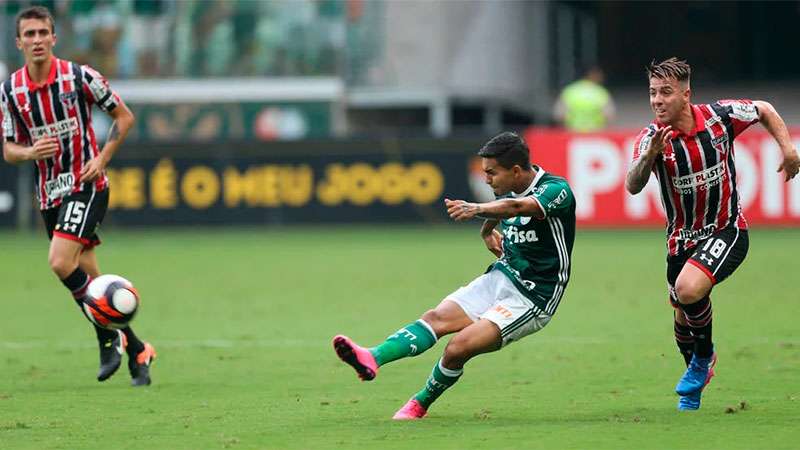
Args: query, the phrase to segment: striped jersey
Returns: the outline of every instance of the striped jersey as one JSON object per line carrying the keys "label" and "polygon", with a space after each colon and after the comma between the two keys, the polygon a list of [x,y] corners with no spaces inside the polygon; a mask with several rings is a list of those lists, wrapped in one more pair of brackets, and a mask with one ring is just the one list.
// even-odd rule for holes
{"label": "striped jersey", "polygon": [[40,209],[47,209],[59,206],[63,197],[75,192],[103,190],[109,185],[105,173],[92,183],[80,183],[80,173],[89,161],[98,156],[99,152],[94,131],[91,125],[92,105],[96,105],[105,112],[111,112],[120,102],[118,95],[112,91],[104,77],[92,68],[54,57],[46,83],[39,85],[31,80],[26,66],[15,72],[0,87],[0,109],[2,113],[3,136],[8,141],[23,145],[31,145],[43,137],[55,137],[59,144],[55,156],[35,162],[35,190]]}
{"label": "striped jersey", "polygon": [[524,294],[534,305],[536,309],[551,315],[555,313],[569,280],[571,268],[571,256],[575,233],[575,200],[570,187],[564,178],[552,175],[537,167],[537,174],[532,183],[523,193],[508,195],[517,198],[531,196],[537,200],[545,213],[545,217],[541,219],[529,217],[513,217],[501,221],[503,237],[503,256],[491,266],[505,274],[520,292]]}
{"label": "striped jersey", "polygon": [[[666,235],[669,254],[674,255],[692,248],[701,240],[730,225],[742,229],[747,228],[737,189],[734,155],[734,139],[751,125],[758,121],[758,110],[751,100],[721,100],[713,104],[691,105],[696,127],[687,134],[673,130],[671,138],[663,153],[655,161],[653,169],[659,183],[662,203],[667,219]],[[646,151],[654,134],[661,124],[654,121],[638,135],[634,145],[633,160],[637,160],[642,153]]]}

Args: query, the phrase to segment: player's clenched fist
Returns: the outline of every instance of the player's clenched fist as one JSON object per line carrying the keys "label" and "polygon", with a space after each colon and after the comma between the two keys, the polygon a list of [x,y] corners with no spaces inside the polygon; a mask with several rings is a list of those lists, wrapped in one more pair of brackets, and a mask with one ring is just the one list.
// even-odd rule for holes
{"label": "player's clenched fist", "polygon": [[461,221],[471,219],[477,215],[479,211],[478,204],[466,202],[462,200],[455,200],[445,199],[445,203],[449,216],[456,221]]}
{"label": "player's clenched fist", "polygon": [[29,159],[34,160],[42,160],[54,156],[58,149],[58,142],[56,138],[48,137],[36,141],[30,148]]}

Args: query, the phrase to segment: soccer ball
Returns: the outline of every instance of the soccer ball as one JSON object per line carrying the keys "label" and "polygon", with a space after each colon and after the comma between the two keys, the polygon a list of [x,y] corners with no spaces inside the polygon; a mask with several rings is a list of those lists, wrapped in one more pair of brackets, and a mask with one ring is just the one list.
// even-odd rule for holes
{"label": "soccer ball", "polygon": [[87,293],[83,303],[83,310],[88,319],[100,327],[108,329],[124,329],[134,317],[138,309],[140,301],[138,293],[129,280],[117,275],[105,274],[94,279],[88,284]]}

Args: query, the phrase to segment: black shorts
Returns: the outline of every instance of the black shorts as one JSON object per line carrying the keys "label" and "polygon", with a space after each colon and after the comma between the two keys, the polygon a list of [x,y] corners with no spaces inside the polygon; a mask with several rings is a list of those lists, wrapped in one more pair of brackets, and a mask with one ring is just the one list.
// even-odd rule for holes
{"label": "black shorts", "polygon": [[707,275],[714,285],[722,282],[734,272],[745,259],[749,246],[748,231],[729,226],[701,241],[691,250],[667,257],[667,278],[671,303],[674,307],[678,306],[675,291],[675,283],[684,265],[688,263],[697,267]]}
{"label": "black shorts", "polygon": [[63,198],[62,202],[58,207],[41,210],[49,240],[56,236],[82,243],[86,249],[92,248],[100,244],[100,240],[96,232],[102,221],[107,210],[109,198],[109,190],[73,193]]}

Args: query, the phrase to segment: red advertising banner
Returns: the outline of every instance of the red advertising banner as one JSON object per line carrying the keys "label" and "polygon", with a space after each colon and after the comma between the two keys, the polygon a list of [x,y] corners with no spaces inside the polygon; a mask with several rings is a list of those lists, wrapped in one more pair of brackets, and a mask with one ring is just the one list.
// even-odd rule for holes
{"label": "red advertising banner", "polygon": [[[630,163],[635,137],[640,130],[620,131],[586,134],[577,134],[555,129],[529,128],[524,135],[531,150],[533,161],[548,171],[567,178],[573,189],[577,205],[576,215],[579,225],[604,227],[664,225],[664,215],[654,174],[643,191],[635,196],[630,195],[624,188],[625,176]],[[748,223],[757,225],[800,226],[800,178],[784,183],[783,174],[776,172],[783,158],[775,141],[764,131],[754,127],[736,138],[735,145],[738,190]],[[800,147],[800,130],[794,129],[792,135],[796,147]]]}

